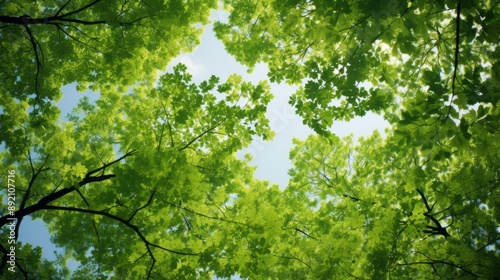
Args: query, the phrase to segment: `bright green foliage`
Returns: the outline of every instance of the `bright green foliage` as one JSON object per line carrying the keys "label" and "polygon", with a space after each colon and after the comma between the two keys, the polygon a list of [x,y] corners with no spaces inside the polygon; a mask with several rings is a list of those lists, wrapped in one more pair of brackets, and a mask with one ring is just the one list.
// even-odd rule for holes
{"label": "bright green foliage", "polygon": [[[20,242],[16,244],[16,257],[24,261],[26,265],[23,266],[23,269],[32,276],[30,279],[48,279],[52,280],[67,279],[70,274],[69,270],[65,268],[60,267],[65,265],[61,262],[65,259],[61,258],[57,261],[51,262],[41,258],[42,252],[40,247],[33,248],[31,244],[23,244]],[[2,275],[2,279],[20,279],[19,274],[11,273],[5,273]],[[1,229],[2,237],[7,236],[9,233]]]}
{"label": "bright green foliage", "polygon": [[[205,23],[214,1],[197,2],[109,1],[74,1],[39,4],[5,1],[2,9],[0,37],[12,39],[12,47],[2,40],[2,59],[8,70],[0,69],[0,79],[15,82],[0,85],[1,107],[2,174],[15,169],[16,199],[14,216],[20,224],[27,215],[46,221],[54,242],[65,250],[55,263],[42,260],[40,249],[17,243],[18,273],[8,275],[6,258],[9,246],[7,179],[2,176],[0,231],[1,273],[15,279],[211,279],[215,276],[257,279],[496,279],[500,273],[500,177],[500,88],[498,6],[491,1],[271,1],[224,1],[230,13],[228,23],[217,23],[215,29],[231,54],[250,67],[263,60],[269,65],[269,80],[303,84],[290,100],[306,123],[319,133],[304,140],[295,139],[290,155],[293,165],[288,186],[273,186],[255,179],[247,157],[239,159],[234,155],[257,137],[267,140],[274,137],[264,113],[272,97],[267,81],[253,85],[232,74],[224,83],[214,76],[196,85],[182,63],[153,82],[158,70],[180,51],[193,49],[199,34],[195,22]],[[382,112],[392,127],[381,133],[354,141],[353,136],[341,139],[330,132],[331,123],[371,111]],[[50,103],[58,99],[60,86],[73,81],[101,92],[95,104],[84,98],[66,122],[58,120],[58,109]],[[33,22],[34,18],[67,15],[52,24]],[[70,274],[63,263],[70,257],[82,264]],[[37,67],[36,53],[44,51],[44,67]]]}
{"label": "bright green foliage", "polygon": [[[254,85],[244,81],[237,75],[231,76],[222,84],[216,76],[198,85],[193,84],[185,66],[181,64],[174,67],[173,73],[167,73],[160,77],[158,85],[152,88],[145,84],[136,85],[131,93],[123,95],[110,89],[94,105],[83,99],[70,121],[47,130],[39,139],[33,134],[34,144],[27,157],[5,156],[4,169],[16,169],[17,193],[27,192],[25,204],[16,206],[18,217],[27,211],[35,218],[43,218],[52,234],[52,241],[66,250],[67,255],[81,262],[83,266],[75,272],[76,279],[114,274],[117,279],[156,278],[160,275],[166,279],[208,277],[212,272],[207,268],[196,269],[199,261],[209,264],[221,253],[220,246],[225,241],[219,239],[220,224],[245,223],[231,220],[231,211],[225,209],[232,195],[237,197],[253,183],[252,172],[245,162],[235,158],[235,152],[249,144],[255,135],[269,140],[273,136],[265,116],[267,104],[271,99],[268,85],[264,82]],[[120,161],[115,162],[116,154],[124,154]]]}
{"label": "bright green foliage", "polygon": [[2,131],[0,141],[6,141],[12,153],[25,153],[30,144],[24,132],[23,124],[28,123],[34,127],[42,127],[46,129],[58,119],[59,109],[53,105],[61,98],[61,86],[77,81],[78,89],[82,91],[88,88],[96,91],[114,88],[122,92],[139,80],[151,82],[155,79],[157,70],[164,70],[170,60],[184,51],[191,51],[199,42],[199,37],[202,31],[201,26],[207,23],[211,8],[216,8],[216,0],[197,3],[189,1],[173,1],[71,0],[33,1],[29,0],[15,1],[4,0],[0,2],[0,49],[1,57],[0,80],[4,81],[0,85],[1,110],[0,123]]}
{"label": "bright green foliage", "polygon": [[417,96],[421,96],[418,106],[407,113],[412,117],[423,115],[434,118],[457,117],[458,112],[483,101],[497,106],[499,88],[498,81],[498,67],[499,19],[500,5],[494,1],[397,1],[312,1],[238,1],[226,0],[227,9],[232,12],[227,23],[216,23],[217,36],[223,41],[228,52],[250,67],[261,61],[269,66],[269,77],[271,81],[283,81],[301,85],[290,101],[306,124],[321,134],[328,134],[328,129],[334,120],[348,120],[355,116],[362,116],[369,111],[390,113],[395,110],[395,106]]}
{"label": "bright green foliage", "polygon": [[[500,193],[498,187],[498,154],[479,158],[475,150],[463,150],[461,155],[447,160],[436,160],[423,158],[417,149],[397,144],[391,132],[385,140],[377,133],[367,139],[362,139],[358,146],[353,146],[350,139],[343,140],[333,137],[328,140],[313,135],[304,141],[296,141],[296,146],[290,154],[295,166],[289,173],[292,177],[289,187],[284,191],[296,202],[307,202],[307,208],[296,213],[296,218],[309,228],[308,233],[317,240],[311,249],[310,244],[296,245],[305,247],[295,257],[306,261],[313,279],[353,277],[364,279],[382,278],[399,279],[433,279],[465,277],[469,279],[483,278],[491,279],[499,273],[498,234]],[[426,236],[426,226],[437,226],[423,214],[427,212],[425,204],[419,195],[417,189],[424,193],[435,217],[451,236],[446,238],[441,235]],[[494,148],[498,153],[498,145]]]}

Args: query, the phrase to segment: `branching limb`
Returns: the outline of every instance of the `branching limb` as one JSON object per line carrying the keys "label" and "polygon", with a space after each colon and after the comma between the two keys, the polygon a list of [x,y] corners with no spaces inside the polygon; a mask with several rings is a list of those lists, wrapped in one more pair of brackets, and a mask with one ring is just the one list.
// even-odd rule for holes
{"label": "branching limb", "polygon": [[489,242],[482,246],[478,249],[477,248],[476,252],[480,252],[481,251],[487,247],[496,243],[500,240],[500,238],[495,238],[495,239]]}
{"label": "branching limb", "polygon": [[151,247],[157,248],[174,254],[188,256],[197,256],[201,254],[197,253],[191,253],[174,250],[166,248],[157,244],[152,243],[148,240],[137,226],[122,218],[107,212],[97,210],[77,208],[75,207],[67,207],[59,206],[47,205],[43,207],[43,210],[54,210],[75,212],[95,215],[102,216],[109,218],[118,222],[129,228],[136,233],[136,234],[151,252],[150,255],[152,255]]}
{"label": "branching limb", "polygon": [[24,209],[28,200],[33,186],[38,176],[39,175],[43,172],[50,170],[50,168],[44,168],[46,160],[48,159],[48,155],[45,159],[44,163],[35,171],[35,169],[33,165],[32,157],[30,152],[29,151],[27,156],[30,166],[32,175],[30,181],[29,181],[27,190],[19,207],[19,209]]}
{"label": "branching limb", "polygon": [[358,198],[347,194],[344,194],[343,197],[349,198],[353,201],[356,202],[362,200]]}
{"label": "branching limb", "polygon": [[[51,168],[44,168],[46,160],[47,160],[49,156],[46,157],[44,163],[35,171],[30,151],[29,153],[28,151],[28,155],[27,157],[29,161],[32,175],[30,180],[28,184],[28,187],[19,207],[19,210],[25,209],[27,201],[30,198],[32,189],[37,177],[43,172],[44,172],[50,169]],[[17,219],[15,229],[15,239],[17,240],[19,235],[19,231],[23,218],[24,217],[21,217]]]}
{"label": "branching limb", "polygon": [[99,2],[103,1],[101,0],[96,0],[78,9],[71,12],[65,14],[59,15],[60,11],[69,3],[69,1],[64,5],[61,8],[55,15],[55,17],[62,18],[63,18],[76,14],[93,6]]}
{"label": "branching limb", "polygon": [[192,226],[190,221],[189,220],[184,214],[184,213],[181,212],[181,214],[186,225],[188,229],[188,231],[191,231],[192,230]]}
{"label": "branching limb", "polygon": [[94,50],[94,51],[98,52],[100,51],[96,48],[84,42],[83,42],[77,38],[70,34],[65,30],[61,27],[60,26],[59,24],[55,23],[56,24],[52,23],[51,24],[56,26],[58,30],[62,31],[65,35],[79,43],[89,48]]}
{"label": "branching limb", "polygon": [[397,265],[401,266],[422,265],[430,265],[432,266],[434,271],[435,271],[435,267],[433,267],[437,264],[440,264],[450,266],[458,269],[464,272],[477,278],[481,278],[471,270],[465,268],[464,266],[458,265],[450,261],[444,260],[438,260],[430,259],[429,257],[429,261],[419,261],[408,263],[398,263]]}
{"label": "branching limb", "polygon": [[[157,138],[159,138],[157,148],[157,152],[160,152],[163,138],[165,126],[164,122],[161,126],[161,131],[159,137],[157,134]],[[155,133],[156,135],[156,132]]]}
{"label": "branching limb", "polygon": [[[9,218],[21,219],[25,216],[43,209],[43,207],[73,191],[77,190],[77,186],[71,186],[52,193],[40,199],[38,202],[23,209],[20,209],[14,213],[14,216],[7,215],[0,217],[0,227],[4,226],[9,222]],[[127,153],[118,159],[114,161],[104,165],[101,167],[88,172],[83,180],[76,184],[80,187],[90,183],[105,181],[116,176],[113,174],[109,174],[98,176],[89,176],[103,170],[108,167],[118,162],[135,153],[135,150]]]}
{"label": "branching limb", "polygon": [[200,138],[213,130],[223,123],[226,120],[227,116],[225,118],[219,122],[207,130],[206,130],[202,133],[197,136],[190,141],[183,147],[179,149],[178,150],[178,151],[182,151],[186,149],[192,144],[198,140]]}
{"label": "branching limb", "polygon": [[290,229],[295,230],[295,232],[299,232],[300,233],[308,238],[310,238],[316,240],[318,239],[312,236],[308,233],[301,229],[297,227],[284,227],[282,228],[283,230]]}
{"label": "branching limb", "polygon": [[92,222],[94,230],[95,231],[98,243],[100,243],[100,238],[99,233],[97,229],[96,223],[95,222],[93,218],[92,221]]}
{"label": "branching limb", "polygon": [[[183,206],[179,204],[174,203],[158,198],[160,200],[165,203],[169,205],[193,214],[202,217],[223,222],[227,222],[236,224],[240,226],[243,226],[256,230],[255,228],[247,224],[240,222],[223,218],[216,217],[197,212],[189,208]],[[225,216],[224,212],[219,208],[220,212]]]}
{"label": "branching limb", "polygon": [[420,195],[426,207],[427,211],[427,213],[428,213],[432,212],[432,208],[430,208],[426,198],[422,191],[421,192],[418,188],[417,191]]}
{"label": "branching limb", "polygon": [[461,6],[461,2],[462,1],[458,0],[456,11],[456,20],[455,43],[454,64],[454,68],[452,78],[452,91],[450,100],[450,104],[448,106],[448,110],[447,115],[443,118],[442,123],[446,122],[444,121],[449,117],[451,110],[452,106],[453,98],[456,94],[455,89],[455,85],[457,78],[457,72],[459,61],[459,55],[460,33],[460,24]]}
{"label": "branching limb", "polygon": [[79,189],[76,189],[76,191],[83,200],[85,203],[88,208],[90,205],[86,199],[80,191]]}
{"label": "branching limb", "polygon": [[54,16],[54,17],[58,17],[60,14],[64,9],[71,1],[72,0],[68,0],[64,5],[60,7]]}
{"label": "branching limb", "polygon": [[432,221],[435,225],[436,226],[426,226],[427,229],[422,232],[427,233],[430,235],[443,235],[445,238],[451,235],[446,230],[447,227],[443,227],[438,220],[434,217],[432,213],[431,213],[435,203],[430,207],[426,198],[423,192],[417,189],[417,191],[420,195],[426,207],[427,211],[424,215],[426,217]]}
{"label": "branching limb", "polygon": [[292,256],[276,255],[278,257],[291,260],[296,260],[308,267],[310,269],[312,269],[311,266],[304,261],[296,257]]}
{"label": "branching limb", "polygon": [[105,164],[101,167],[88,172],[85,176],[86,180],[88,178],[92,178],[90,176],[102,170],[103,171],[108,167],[130,156],[136,153],[137,151],[138,150],[133,150],[129,152],[128,152],[121,157],[109,163]]}
{"label": "branching limb", "polygon": [[132,215],[127,219],[127,222],[130,222],[139,211],[145,208],[151,204],[153,200],[154,196],[156,192],[156,187],[152,192],[147,202],[142,206],[136,209]]}
{"label": "branching limb", "polygon": [[[168,126],[169,130],[170,137],[171,147],[174,147],[175,143],[174,143],[172,131],[172,127],[169,121],[169,115],[167,111],[163,102],[160,102],[161,105],[165,116],[165,121]],[[163,126],[162,128],[162,134],[163,132]]]}
{"label": "branching limb", "polygon": [[295,228],[296,231],[301,233],[307,237],[312,239],[316,240],[316,238],[307,233],[303,230],[299,228]]}
{"label": "branching limb", "polygon": [[199,256],[201,253],[191,253],[174,250],[166,248],[157,244],[152,243],[148,240],[137,226],[122,218],[104,211],[101,211],[89,209],[84,209],[73,207],[65,207],[59,206],[45,205],[42,210],[55,210],[75,212],[83,213],[102,216],[109,218],[116,221],[133,230],[145,245],[147,252],[150,257],[152,262],[147,275],[147,279],[149,279],[154,268],[156,261],[152,249],[155,248],[160,249],[167,252],[179,255],[190,256]]}
{"label": "branching limb", "polygon": [[36,69],[35,74],[35,93],[36,97],[35,102],[35,106],[38,102],[39,98],[39,77],[40,71],[43,66],[43,63],[39,55],[39,50],[40,50],[43,60],[43,51],[40,44],[39,43],[34,36],[32,32],[27,23],[23,22],[24,27],[26,31],[28,38],[32,46],[33,50],[35,54]]}

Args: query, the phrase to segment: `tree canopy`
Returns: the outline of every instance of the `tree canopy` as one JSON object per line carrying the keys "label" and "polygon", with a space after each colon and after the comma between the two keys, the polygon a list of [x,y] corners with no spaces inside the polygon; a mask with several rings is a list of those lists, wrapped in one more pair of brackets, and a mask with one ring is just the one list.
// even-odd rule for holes
{"label": "tree canopy", "polygon": [[[500,126],[499,5],[489,1],[330,1],[224,1],[220,3],[229,13],[227,21],[214,22],[214,30],[228,52],[251,70],[259,62],[269,66],[268,80],[251,84],[235,73],[223,81],[215,76],[197,84],[183,63],[162,75],[158,75],[175,56],[194,49],[217,1],[186,1],[70,0],[66,1],[3,1],[0,9],[1,91],[0,120],[2,203],[0,210],[0,274],[6,279],[200,279],[241,277],[251,279],[496,279],[500,273],[500,159]],[[304,139],[293,139],[289,185],[280,187],[255,178],[250,156],[237,157],[235,153],[250,145],[256,137],[271,141],[274,135],[265,112],[273,96],[269,82],[285,82],[299,86],[289,101],[303,121],[316,132]],[[369,112],[381,113],[392,127],[364,138],[338,137],[330,128],[334,121],[348,120]],[[17,240],[22,222],[29,217],[42,219],[50,230],[52,243],[64,249],[54,262],[43,259],[41,249]],[[79,90],[91,89],[100,92],[97,102],[84,97],[69,116],[63,120],[55,103],[62,97],[61,86],[76,82]],[[71,272],[65,264],[70,257],[81,264]]]}
{"label": "tree canopy", "polygon": [[391,1],[387,2],[373,1],[227,1],[231,14],[227,23],[216,23],[215,30],[229,52],[239,61],[251,67],[260,62],[265,62],[269,67],[268,77],[272,81],[283,81],[301,85],[290,101],[306,124],[322,135],[327,133],[334,120],[348,120],[355,116],[361,116],[370,111],[389,114],[398,109],[407,100],[419,95],[422,111],[416,112],[426,118],[438,115],[442,118],[455,117],[460,110],[467,110],[472,105],[480,103],[496,105],[498,101],[498,50],[500,23],[497,16],[500,9],[500,5],[489,1]]}
{"label": "tree canopy", "polygon": [[199,43],[200,27],[207,23],[211,8],[215,8],[217,1],[203,1],[197,4],[186,1],[159,1],[155,0],[141,1],[103,0],[34,1],[11,1],[5,0],[1,2],[0,28],[1,32],[0,48],[2,63],[0,78],[3,82],[0,90],[3,114],[1,119],[2,133],[0,141],[8,143],[13,153],[30,145],[24,132],[23,125],[27,118],[31,126],[49,126],[58,119],[59,110],[55,105],[62,95],[61,86],[76,82],[80,91],[88,88],[101,93],[112,90],[122,93],[138,81],[154,82],[158,70],[164,70],[169,61],[182,52],[191,51]]}

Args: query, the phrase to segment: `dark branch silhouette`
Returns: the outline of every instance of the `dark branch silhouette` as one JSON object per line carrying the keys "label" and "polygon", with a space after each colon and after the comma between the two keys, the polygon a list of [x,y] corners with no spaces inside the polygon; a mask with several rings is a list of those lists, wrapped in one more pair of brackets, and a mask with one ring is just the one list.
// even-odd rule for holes
{"label": "dark branch silhouette", "polygon": [[[456,11],[456,28],[454,57],[454,67],[452,77],[452,89],[451,96],[450,100],[453,100],[454,96],[456,95],[455,86],[457,78],[457,70],[459,66],[459,56],[460,34],[460,25],[461,5],[461,1],[459,0],[457,4]],[[451,111],[452,106],[451,102],[450,102],[446,116],[443,118],[442,123],[443,124],[449,116]]]}
{"label": "dark branch silhouette", "polygon": [[178,151],[182,151],[188,148],[188,147],[206,134],[210,132],[219,126],[226,120],[227,116],[226,117],[216,124],[207,130],[198,135],[190,141],[184,146],[182,148],[178,149]]}
{"label": "dark branch silhouette", "polygon": [[482,278],[471,270],[467,268],[471,264],[463,264],[461,265],[449,260],[437,259],[432,258],[426,254],[419,252],[420,254],[424,256],[427,260],[422,261],[418,261],[407,263],[398,263],[397,265],[401,266],[420,265],[431,265],[434,271],[436,271],[435,265],[444,265],[452,267],[462,271],[465,273],[475,277],[476,278]]}
{"label": "dark branch silhouette", "polygon": [[[235,224],[239,226],[244,226],[251,229],[256,230],[257,230],[257,228],[245,223],[232,220],[209,215],[197,212],[180,204],[170,202],[158,197],[157,199],[171,206],[182,210],[193,214],[197,216],[198,216],[213,220],[217,220],[222,222],[226,222]],[[224,214],[222,211],[220,213]]]}
{"label": "dark branch silhouette", "polygon": [[280,258],[282,258],[290,260],[296,260],[308,267],[311,271],[312,270],[311,266],[304,261],[294,256],[277,255],[274,255]]}
{"label": "dark branch silhouette", "polygon": [[[34,95],[35,93],[34,105],[35,109],[39,102],[41,97],[41,87],[43,83],[41,82],[44,63],[44,54],[42,46],[30,26],[35,25],[50,25],[55,27],[57,31],[61,31],[67,36],[78,43],[84,45],[89,48],[97,51],[97,48],[81,40],[67,32],[62,26],[75,29],[80,33],[86,36],[77,26],[106,25],[116,23],[121,26],[128,26],[153,16],[151,15],[136,18],[129,21],[121,21],[116,19],[112,20],[100,19],[84,19],[84,15],[79,15],[87,10],[94,8],[101,0],[95,0],[74,10],[64,13],[63,12],[67,7],[71,0],[67,0],[54,14],[48,16],[35,18],[25,14],[21,16],[4,15],[0,15],[1,28],[13,26],[22,26],[29,42],[33,50],[36,69],[34,72]],[[34,110],[33,112],[34,116],[39,110]]]}
{"label": "dark branch silhouette", "polygon": [[[184,252],[166,248],[160,245],[150,242],[137,226],[133,224],[128,220],[104,211],[95,210],[89,209],[85,209],[73,207],[67,207],[59,206],[45,205],[42,210],[55,210],[75,212],[103,216],[109,218],[118,222],[133,230],[145,245],[147,252],[150,257],[152,262],[147,275],[147,279],[149,279],[155,265],[156,261],[152,249],[155,248],[163,250],[170,253],[187,256],[200,256],[202,253],[192,253]],[[137,210],[136,212],[148,206],[152,202],[152,198],[155,192],[153,191],[152,195],[146,204]]]}
{"label": "dark branch silhouette", "polygon": [[344,194],[343,197],[349,198],[353,201],[356,202],[362,200],[358,198],[347,194]]}
{"label": "dark branch silhouette", "polygon": [[436,226],[426,226],[427,229],[422,232],[427,233],[430,235],[442,235],[446,238],[451,235],[447,232],[446,228],[448,227],[443,227],[437,219],[433,216],[432,212],[433,206],[434,208],[435,203],[430,207],[426,198],[423,192],[417,189],[417,191],[420,195],[426,207],[427,212],[423,214],[425,215],[424,216],[430,219],[435,225]]}
{"label": "dark branch silhouette", "polygon": [[310,234],[303,230],[298,227],[293,227],[293,226],[291,227],[282,227],[282,230],[286,230],[290,229],[295,231],[295,233],[299,232],[300,233],[308,238],[310,238],[316,240],[318,239],[314,237],[310,235]]}
{"label": "dark branch silhouette", "polygon": [[[96,169],[89,171],[82,180],[78,183],[78,187],[74,186],[67,187],[58,191],[54,191],[42,198],[36,203],[26,207],[27,202],[34,183],[39,174],[50,169],[45,166],[45,161],[36,171],[33,165],[31,157],[28,153],[28,159],[30,163],[32,176],[28,184],[27,190],[24,196],[19,209],[13,213],[8,213],[0,218],[0,228],[9,225],[15,226],[16,236],[17,239],[20,224],[23,218],[35,212],[51,209],[49,204],[73,191],[79,192],[78,188],[93,182],[102,182],[116,176],[113,174],[104,174],[105,169],[110,166],[134,154],[135,150],[128,152],[121,157]],[[8,252],[1,243],[0,246],[0,251],[3,255],[0,265],[0,273],[3,272],[8,260]],[[26,271],[21,266],[19,262],[20,259],[16,259],[16,265],[27,280],[28,279]],[[100,171],[102,171],[101,176],[90,176]],[[151,199],[147,202],[150,203]]]}
{"label": "dark branch silhouette", "polygon": [[[77,186],[71,186],[52,193],[40,199],[38,202],[34,204],[14,212],[12,216],[8,214],[0,218],[0,228],[9,222],[8,218],[21,219],[26,216],[37,211],[41,210],[43,207],[67,194],[77,190]],[[135,150],[127,153],[121,157],[107,164],[104,164],[103,166],[88,172],[84,178],[77,185],[81,187],[90,183],[105,181],[116,176],[113,174],[103,174],[99,176],[91,176],[91,175],[104,170],[108,167],[118,162],[135,153]]]}

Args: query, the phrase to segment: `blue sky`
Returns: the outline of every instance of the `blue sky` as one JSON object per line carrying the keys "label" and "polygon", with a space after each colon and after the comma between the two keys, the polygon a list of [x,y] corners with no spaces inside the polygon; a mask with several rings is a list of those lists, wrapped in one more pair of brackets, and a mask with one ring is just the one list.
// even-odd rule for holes
{"label": "blue sky", "polygon": [[[253,157],[252,164],[257,166],[255,177],[268,181],[273,184],[277,184],[282,188],[286,187],[288,180],[287,172],[291,165],[288,154],[292,146],[292,138],[304,139],[313,131],[303,125],[301,119],[294,114],[294,109],[288,105],[288,98],[294,91],[294,87],[283,84],[271,84],[271,90],[275,96],[268,108],[267,115],[276,134],[273,140],[268,143],[256,138],[253,143],[238,154],[251,153]],[[237,73],[243,76],[245,80],[255,82],[266,79],[267,69],[265,65],[258,65],[252,73],[247,73],[247,69],[241,65],[225,51],[223,44],[215,38],[211,26],[207,26],[200,46],[191,54],[183,54],[170,63],[169,69],[177,63],[184,63],[190,71],[195,82],[203,81],[213,75],[220,77],[223,82],[230,74]],[[355,138],[369,135],[377,128],[381,133],[388,125],[381,117],[373,114],[368,114],[362,118],[356,118],[349,122],[338,122],[333,125],[332,132],[341,137],[354,134]],[[19,240],[23,242],[28,242],[42,247],[44,256],[50,260],[56,259],[53,252],[56,248],[50,241],[50,236],[43,222],[39,220],[33,221],[26,219],[21,226]],[[88,92],[82,93],[77,92],[74,85],[68,85],[63,88],[64,96],[58,104],[61,108],[63,118],[77,105],[79,99],[85,95],[94,99],[98,97],[97,93]],[[215,20],[223,20],[226,15],[222,12],[214,12],[211,18]]]}

